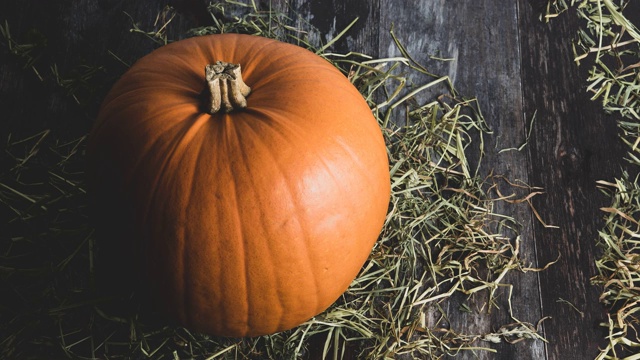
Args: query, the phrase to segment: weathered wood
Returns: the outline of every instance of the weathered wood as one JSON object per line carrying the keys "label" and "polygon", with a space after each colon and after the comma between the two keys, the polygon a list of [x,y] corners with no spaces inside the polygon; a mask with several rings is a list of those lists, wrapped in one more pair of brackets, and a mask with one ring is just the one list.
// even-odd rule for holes
{"label": "weathered wood", "polygon": [[598,193],[594,181],[619,175],[619,168],[624,151],[618,138],[614,119],[604,116],[599,104],[590,101],[585,89],[585,69],[578,69],[573,62],[573,54],[567,39],[571,39],[577,28],[575,16],[564,16],[544,25],[538,21],[536,12],[522,0],[519,12],[522,34],[522,76],[525,113],[530,114],[537,111],[536,122],[528,150],[530,154],[530,178],[533,183],[544,187],[548,195],[534,200],[534,204],[545,217],[546,222],[559,226],[556,230],[545,229],[538,223],[534,229],[539,264],[547,263],[560,257],[558,263],[547,271],[540,274],[540,293],[543,303],[543,314],[553,318],[544,323],[545,333],[549,341],[548,359],[594,359],[603,343],[604,333],[597,324],[607,318],[598,302],[599,290],[590,284],[590,278],[596,274],[594,267],[598,252],[595,246],[599,230],[603,225],[600,207],[607,205],[607,200]]}
{"label": "weathered wood", "polygon": [[[517,4],[492,1],[410,1],[383,0],[381,8],[381,27],[387,28],[394,24],[395,33],[414,57],[435,73],[449,76],[457,90],[467,97],[477,96],[481,109],[494,135],[484,138],[486,155],[481,164],[481,176],[490,173],[529,183],[527,152],[499,150],[519,147],[526,138],[527,115],[523,113],[522,90],[519,47],[520,43],[518,24]],[[508,292],[504,288],[498,301],[499,309],[491,309],[484,297],[476,297],[469,307],[485,310],[469,313],[460,310],[461,302],[468,302],[461,295],[449,303],[448,314],[453,330],[473,334],[484,334],[496,331],[499,327],[514,322],[509,316]],[[535,323],[542,318],[537,274],[532,273],[524,274],[517,273],[507,278],[513,285],[512,307],[514,316],[521,321]],[[535,240],[531,232],[533,219],[530,210],[523,206],[512,206],[502,202],[497,202],[494,211],[514,217],[519,221],[522,241],[520,249],[522,258],[529,263],[536,263]],[[493,347],[498,351],[497,357],[507,359],[542,359],[545,345],[540,341],[527,340],[516,345],[481,343],[477,345]],[[398,55],[390,45],[392,40],[385,32],[380,40],[381,56]],[[473,356],[479,358],[497,358],[493,353],[479,351]],[[454,59],[448,62],[430,60],[430,56]],[[507,194],[514,189],[502,188]],[[477,152],[471,157],[478,160]],[[460,356],[472,356],[468,353]]]}
{"label": "weathered wood", "polygon": [[371,24],[379,24],[380,11],[379,6],[379,1],[361,0],[331,0],[327,1],[305,0],[277,0],[270,1],[270,5],[283,13],[289,14],[293,19],[297,19],[298,28],[303,29],[310,28],[304,22],[311,24],[314,28],[309,36],[311,41],[316,45],[325,44],[333,39],[353,21],[358,19],[343,41],[339,41],[333,48],[337,52],[360,51],[372,56],[378,56],[378,45],[377,41],[381,30],[380,26]]}
{"label": "weathered wood", "polygon": [[[23,1],[1,1],[0,8],[3,12],[2,22],[7,21],[13,39],[24,45],[35,44],[27,56],[3,52],[0,61],[0,108],[5,122],[0,130],[3,140],[9,132],[18,137],[30,134],[32,130],[48,128],[64,137],[75,138],[86,134],[92,123],[100,103],[117,78],[126,71],[127,65],[153,50],[157,46],[142,35],[132,36],[130,30],[134,22],[142,25],[146,31],[152,30],[157,15],[162,12],[165,3],[144,1],[136,2],[109,0],[105,1],[89,0],[81,1],[66,0],[53,2]],[[81,71],[100,66],[95,75],[86,86],[69,90],[54,80],[53,64],[61,80],[78,76]],[[172,21],[172,26],[168,27],[168,37],[173,38],[194,26],[189,17],[178,14]],[[69,94],[73,90],[81,99],[82,106],[78,106]],[[33,57],[33,69],[28,65],[28,57]],[[25,126],[22,121],[32,122],[30,126]]]}

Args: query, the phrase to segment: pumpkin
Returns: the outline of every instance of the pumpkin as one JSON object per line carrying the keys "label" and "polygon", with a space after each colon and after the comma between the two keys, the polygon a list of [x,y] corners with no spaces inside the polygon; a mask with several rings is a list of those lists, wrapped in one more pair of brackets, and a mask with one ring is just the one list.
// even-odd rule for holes
{"label": "pumpkin", "polygon": [[136,267],[120,276],[138,279],[152,305],[179,324],[201,333],[236,337],[269,334],[294,327],[327,309],[347,288],[366,261],[383,225],[389,205],[390,183],[387,153],[381,130],[365,100],[344,75],[323,58],[298,46],[251,35],[225,34],[185,39],[162,47],[137,61],[115,84],[103,102],[87,143],[88,190],[100,240],[115,270],[129,260]]}

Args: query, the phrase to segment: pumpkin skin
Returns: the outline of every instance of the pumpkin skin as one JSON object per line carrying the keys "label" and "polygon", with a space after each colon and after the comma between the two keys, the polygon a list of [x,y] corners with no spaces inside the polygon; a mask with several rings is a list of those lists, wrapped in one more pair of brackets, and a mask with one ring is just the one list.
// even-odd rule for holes
{"label": "pumpkin skin", "polygon": [[[125,273],[120,276],[138,278],[155,307],[180,324],[195,331],[215,335],[239,337],[269,334],[295,327],[326,309],[345,291],[366,260],[382,228],[388,209],[390,193],[389,168],[385,144],[379,126],[361,95],[339,71],[322,58],[300,47],[256,36],[229,34],[193,38],[169,44],[138,60],[107,94],[87,143],[87,184],[100,241],[107,244],[111,263],[134,262],[136,274]],[[252,88],[245,110],[211,114],[203,111],[204,67],[218,60],[241,65],[244,82]]]}

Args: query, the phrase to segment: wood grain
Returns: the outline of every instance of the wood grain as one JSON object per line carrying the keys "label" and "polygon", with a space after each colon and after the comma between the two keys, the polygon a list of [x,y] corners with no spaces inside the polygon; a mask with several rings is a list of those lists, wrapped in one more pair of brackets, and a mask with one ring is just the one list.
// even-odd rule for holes
{"label": "wood grain", "polygon": [[598,325],[606,318],[603,307],[598,303],[599,289],[590,284],[590,278],[596,274],[595,263],[598,253],[595,246],[603,216],[598,209],[609,201],[596,190],[595,181],[620,176],[620,162],[625,153],[618,138],[614,119],[603,114],[599,104],[590,101],[585,89],[585,69],[578,69],[573,62],[570,44],[557,39],[570,39],[578,27],[574,17],[566,16],[547,24],[541,24],[530,6],[521,6],[520,11],[522,34],[522,48],[525,113],[538,112],[531,143],[529,170],[533,182],[545,188],[548,195],[533,202],[545,215],[545,220],[560,227],[552,232],[536,223],[534,233],[538,247],[538,261],[542,264],[560,257],[560,261],[548,271],[540,274],[543,311],[545,315],[552,316],[552,320],[545,322],[545,333],[549,341],[548,359],[587,359],[595,357],[603,343],[604,333]]}
{"label": "wood grain", "polygon": [[[500,149],[517,147],[526,135],[525,124],[526,120],[522,112],[522,102],[520,76],[519,37],[517,25],[517,8],[515,3],[508,4],[491,1],[456,2],[438,1],[406,1],[383,0],[381,7],[381,24],[394,25],[396,35],[414,57],[434,73],[449,76],[457,90],[467,97],[477,96],[481,108],[490,127],[497,135],[485,138],[486,155],[482,162],[481,168],[484,175],[491,171],[509,178],[528,182],[527,169],[517,164],[527,164],[527,154],[515,151],[499,153]],[[487,298],[481,296],[469,300],[460,294],[447,304],[451,330],[474,334],[485,334],[496,330],[501,325],[513,322],[508,313],[507,292],[500,293],[499,310],[486,304]],[[513,315],[522,321],[536,322],[541,318],[538,291],[538,280],[535,274],[522,275],[518,273],[513,292]],[[511,208],[504,203],[498,203],[494,211],[518,217],[523,235],[521,248],[523,259],[535,263],[535,239],[528,234],[532,220],[526,208]],[[476,345],[494,347],[502,358],[521,359],[541,359],[544,347],[541,342],[527,341],[514,346],[481,342]],[[383,56],[396,56],[390,37],[384,32],[379,43]],[[473,356],[482,359],[495,358],[492,353],[479,351]],[[473,309],[485,309],[480,311],[464,312],[459,309],[463,302]],[[453,59],[447,62],[433,61],[431,57]],[[471,158],[480,161],[477,152]],[[459,357],[472,356],[469,352]]]}

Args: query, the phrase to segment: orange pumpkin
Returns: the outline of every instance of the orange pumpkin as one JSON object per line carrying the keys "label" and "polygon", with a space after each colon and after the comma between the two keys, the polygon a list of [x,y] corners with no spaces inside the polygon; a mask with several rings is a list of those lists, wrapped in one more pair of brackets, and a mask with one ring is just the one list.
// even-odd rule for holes
{"label": "orange pumpkin", "polygon": [[300,47],[256,36],[228,34],[193,38],[169,44],[140,59],[114,86],[104,101],[87,143],[88,185],[102,242],[116,248],[111,261],[118,263],[128,256],[136,263],[139,277],[155,306],[181,324],[196,331],[222,336],[256,336],[292,328],[325,310],[345,291],[367,258],[379,234],[389,206],[390,184],[386,147],[380,129],[364,99],[351,83],[326,60]]}

